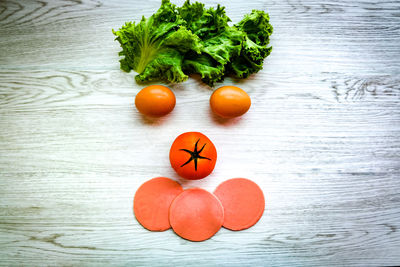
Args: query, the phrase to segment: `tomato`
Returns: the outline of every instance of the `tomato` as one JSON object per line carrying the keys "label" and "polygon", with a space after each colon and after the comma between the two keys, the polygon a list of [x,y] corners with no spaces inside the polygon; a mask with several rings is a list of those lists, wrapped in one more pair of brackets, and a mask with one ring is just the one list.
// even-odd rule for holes
{"label": "tomato", "polygon": [[197,132],[187,132],[178,136],[173,143],[171,147],[169,156],[171,165],[178,174],[184,178],[192,180],[202,179],[210,174],[213,170],[215,166],[217,158],[217,152],[215,146],[208,137],[201,133]]}
{"label": "tomato", "polygon": [[249,109],[251,105],[251,100],[247,93],[243,90],[235,86],[224,86],[219,88],[211,95],[210,100],[210,105],[213,112],[218,115],[224,118],[231,118],[240,116],[246,113]]}
{"label": "tomato", "polygon": [[135,101],[135,105],[139,112],[145,115],[153,117],[160,117],[165,115],[169,113],[173,110],[175,106],[176,100],[174,93],[168,88],[164,86],[160,85],[152,85],[142,89],[136,96]]}

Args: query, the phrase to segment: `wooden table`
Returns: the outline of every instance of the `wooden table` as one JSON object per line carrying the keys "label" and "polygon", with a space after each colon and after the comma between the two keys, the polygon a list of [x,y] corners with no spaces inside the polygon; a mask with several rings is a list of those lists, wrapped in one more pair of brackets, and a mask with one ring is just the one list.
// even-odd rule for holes
{"label": "wooden table", "polygon": [[[160,6],[160,1],[112,0],[56,1],[50,0],[2,0],[0,4],[0,265],[70,265],[193,266],[267,266],[400,265],[400,1],[289,0],[285,1],[249,1],[229,0],[207,1],[207,6],[223,5],[234,23],[253,9],[267,10],[275,30],[271,42],[274,48],[262,71],[243,81],[228,79],[222,85],[236,84],[247,91],[253,100],[251,110],[239,120],[222,121],[210,113],[208,101],[212,91],[195,77],[182,84],[170,85],[177,97],[176,109],[168,116],[157,121],[143,117],[134,108],[134,97],[142,87],[134,82],[134,73],[124,73],[119,68],[118,45],[110,29],[118,29],[124,22],[151,15]],[[266,210],[260,221],[252,228],[237,233],[223,228],[210,240],[196,243],[181,239],[170,230],[156,233],[145,230],[134,218],[132,210],[133,195],[140,184],[155,176],[166,176],[182,182],[185,188],[198,186],[211,191],[221,182],[234,177],[246,177],[260,184],[266,196]],[[220,158],[212,175],[200,181],[185,182],[173,172],[168,159],[170,145],[177,135],[187,131],[200,131],[211,137],[217,148]]]}

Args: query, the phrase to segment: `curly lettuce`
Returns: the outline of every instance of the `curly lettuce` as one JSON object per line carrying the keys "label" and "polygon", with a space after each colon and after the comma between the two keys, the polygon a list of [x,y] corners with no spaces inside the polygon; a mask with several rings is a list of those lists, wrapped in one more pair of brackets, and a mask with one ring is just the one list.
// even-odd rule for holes
{"label": "curly lettuce", "polygon": [[245,34],[245,38],[242,47],[241,52],[239,56],[233,57],[228,67],[230,73],[231,73],[238,78],[247,78],[250,74],[255,73],[262,69],[264,59],[269,56],[272,50],[272,47],[268,47],[269,42],[269,38],[273,31],[273,27],[269,22],[269,15],[263,11],[253,10],[251,14],[245,16],[245,18],[235,25],[237,29]]}
{"label": "curly lettuce", "polygon": [[181,7],[177,7],[168,0],[163,0],[160,9],[147,19],[143,17],[140,23],[128,22],[117,31],[112,31],[123,48],[119,55],[123,57],[120,61],[121,69],[128,72],[132,70],[138,73],[135,78],[137,82],[144,82],[156,80],[162,80],[170,82],[181,82],[187,79],[189,74],[199,74],[204,82],[211,86],[223,80],[226,75],[232,75],[239,78],[244,78],[262,69],[263,61],[271,52],[272,47],[268,47],[269,37],[272,33],[273,29],[269,22],[269,16],[263,11],[255,10],[250,14],[245,16],[243,20],[232,26],[227,25],[231,20],[225,13],[225,8],[218,5],[217,8],[205,8],[204,4],[198,2],[192,3],[188,0]]}
{"label": "curly lettuce", "polygon": [[121,69],[127,72],[133,70],[139,74],[135,78],[137,82],[142,82],[162,79],[172,82],[182,82],[189,77],[182,71],[182,62],[186,52],[191,51],[198,53],[200,52],[200,39],[183,25],[187,24],[177,13],[175,5],[171,4],[169,0],[163,0],[160,9],[154,14],[147,19],[144,16],[139,23],[132,22],[128,22],[117,31],[113,31],[121,45],[122,49],[119,55],[125,57],[120,60]]}

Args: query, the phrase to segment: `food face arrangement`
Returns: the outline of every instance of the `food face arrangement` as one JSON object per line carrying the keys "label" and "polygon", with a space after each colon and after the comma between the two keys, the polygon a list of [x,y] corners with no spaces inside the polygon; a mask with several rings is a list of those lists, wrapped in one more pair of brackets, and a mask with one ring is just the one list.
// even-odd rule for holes
{"label": "food face arrangement", "polygon": [[[269,15],[263,11],[254,10],[233,26],[227,25],[231,20],[225,13],[224,7],[210,8],[206,9],[203,3],[196,2],[192,4],[187,0],[182,7],[177,7],[168,0],[162,0],[161,6],[157,12],[148,18],[143,17],[140,22],[128,22],[117,31],[112,30],[122,48],[120,64],[121,69],[127,72],[133,70],[138,73],[135,78],[137,82],[160,81],[176,83],[185,81],[190,74],[199,74],[203,82],[210,86],[223,81],[225,76],[244,78],[261,70],[265,59],[271,53],[272,47],[268,46],[273,29],[269,21]],[[265,199],[261,188],[251,180],[243,178],[235,178],[224,181],[212,193],[200,188],[183,189],[179,183],[167,177],[156,177],[142,184],[135,193],[133,208],[136,219],[145,228],[151,231],[163,231],[172,228],[175,233],[185,239],[192,241],[205,241],[218,232],[221,227],[235,231],[247,229],[257,223],[265,210]],[[217,163],[217,150],[212,141],[205,135],[199,132],[187,132],[176,137],[171,146],[169,156],[171,166],[178,175],[188,180],[203,179],[212,173]],[[250,109],[251,99],[245,91],[235,86],[222,86],[212,93],[209,100],[210,108],[215,115],[225,119],[230,119],[244,115]],[[168,87],[161,85],[152,85],[144,88],[136,95],[135,106],[140,113],[149,117],[162,117],[173,111],[176,103],[175,95]]]}

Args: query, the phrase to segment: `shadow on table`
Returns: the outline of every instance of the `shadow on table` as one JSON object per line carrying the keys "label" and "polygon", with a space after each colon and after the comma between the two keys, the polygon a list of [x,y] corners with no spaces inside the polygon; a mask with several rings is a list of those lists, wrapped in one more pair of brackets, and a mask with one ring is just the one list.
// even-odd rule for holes
{"label": "shadow on table", "polygon": [[215,123],[222,126],[227,127],[228,127],[239,124],[242,119],[242,117],[230,118],[223,118],[217,115],[210,109],[209,110],[209,115],[214,123]]}
{"label": "shadow on table", "polygon": [[139,117],[138,115],[140,121],[143,125],[152,126],[160,126],[166,122],[167,121],[168,121],[171,115],[172,114],[168,114],[164,116],[160,117],[150,117],[142,114],[138,112],[139,113]]}

